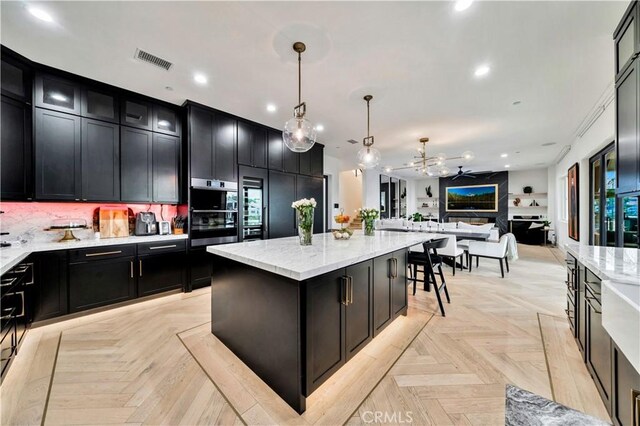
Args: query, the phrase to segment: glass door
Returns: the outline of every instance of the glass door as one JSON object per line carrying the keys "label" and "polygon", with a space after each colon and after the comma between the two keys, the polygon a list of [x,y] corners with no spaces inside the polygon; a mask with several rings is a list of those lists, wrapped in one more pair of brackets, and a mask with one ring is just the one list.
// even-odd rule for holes
{"label": "glass door", "polygon": [[633,196],[625,196],[621,197],[621,213],[620,217],[621,223],[619,239],[621,244],[618,244],[622,247],[639,249],[638,211],[638,208],[640,196],[635,195]]}
{"label": "glass door", "polygon": [[612,143],[590,159],[590,244],[597,246],[616,246],[616,216],[617,212],[616,185],[616,156],[614,143]]}
{"label": "glass door", "polygon": [[602,175],[601,158],[599,157],[591,162],[591,210],[591,244],[597,246],[601,245],[601,185]]}
{"label": "glass door", "polygon": [[614,247],[616,246],[616,173],[616,151],[613,149],[604,154],[604,192],[603,227],[604,231],[603,236],[603,245]]}

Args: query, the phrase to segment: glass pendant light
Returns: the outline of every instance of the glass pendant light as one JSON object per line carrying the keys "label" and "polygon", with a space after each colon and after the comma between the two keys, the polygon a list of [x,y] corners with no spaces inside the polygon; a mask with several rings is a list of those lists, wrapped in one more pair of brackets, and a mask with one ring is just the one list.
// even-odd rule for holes
{"label": "glass pendant light", "polygon": [[370,136],[370,100],[374,97],[371,95],[367,95],[363,97],[367,104],[367,137],[363,138],[363,148],[360,149],[357,154],[357,159],[359,167],[365,169],[371,169],[376,167],[380,162],[380,152],[376,149],[371,147],[374,143],[374,136]]}
{"label": "glass pendant light", "polygon": [[301,42],[297,42],[293,44],[293,49],[298,55],[298,104],[294,109],[294,116],[286,122],[283,131],[283,137],[285,144],[291,151],[300,153],[308,151],[315,144],[317,136],[317,131],[315,127],[309,120],[305,118],[306,110],[306,103],[301,101],[301,53],[306,50],[305,44]]}

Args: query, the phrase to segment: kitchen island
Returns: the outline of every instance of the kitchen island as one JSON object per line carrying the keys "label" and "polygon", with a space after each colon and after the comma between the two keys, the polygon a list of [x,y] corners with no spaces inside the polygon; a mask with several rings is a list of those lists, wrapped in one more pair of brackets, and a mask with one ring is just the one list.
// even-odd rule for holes
{"label": "kitchen island", "polygon": [[214,255],[214,273],[212,277],[212,333],[232,351],[285,401],[299,413],[305,412],[306,398],[396,318],[407,313],[407,296],[406,267],[408,248],[431,239],[431,234],[376,231],[375,236],[365,236],[357,230],[350,240],[335,240],[331,233],[314,235],[312,246],[300,246],[298,236],[207,247],[207,251]]}

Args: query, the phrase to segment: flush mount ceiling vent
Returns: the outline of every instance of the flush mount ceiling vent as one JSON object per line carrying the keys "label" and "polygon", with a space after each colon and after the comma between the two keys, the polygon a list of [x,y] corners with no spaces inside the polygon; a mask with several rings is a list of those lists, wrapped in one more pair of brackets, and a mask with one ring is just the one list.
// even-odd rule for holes
{"label": "flush mount ceiling vent", "polygon": [[173,64],[166,60],[154,55],[140,49],[136,49],[135,55],[134,57],[139,60],[143,61],[155,66],[163,69],[169,71]]}

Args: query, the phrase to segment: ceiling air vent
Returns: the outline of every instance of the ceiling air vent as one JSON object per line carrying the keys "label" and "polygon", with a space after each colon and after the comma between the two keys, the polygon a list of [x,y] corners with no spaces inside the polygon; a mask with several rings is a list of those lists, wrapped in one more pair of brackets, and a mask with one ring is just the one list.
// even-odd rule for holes
{"label": "ceiling air vent", "polygon": [[359,142],[355,140],[351,139],[350,138],[347,142],[351,144],[358,144]]}
{"label": "ceiling air vent", "polygon": [[174,65],[170,62],[140,49],[136,49],[135,58],[153,65],[161,68],[167,71]]}

